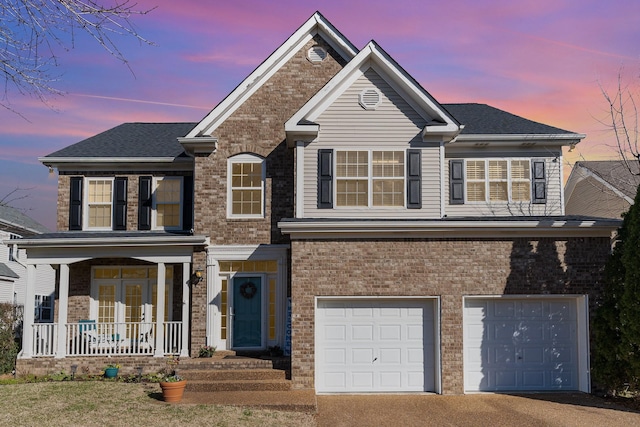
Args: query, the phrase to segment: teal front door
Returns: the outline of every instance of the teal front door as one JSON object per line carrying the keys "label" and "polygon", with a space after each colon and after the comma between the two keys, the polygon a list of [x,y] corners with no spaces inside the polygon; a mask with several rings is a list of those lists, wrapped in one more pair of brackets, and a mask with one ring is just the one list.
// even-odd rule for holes
{"label": "teal front door", "polygon": [[250,277],[235,277],[233,280],[233,303],[232,312],[233,316],[232,327],[232,348],[259,348],[263,347],[262,334],[262,325],[263,321],[262,308],[262,278],[258,276],[252,276]]}

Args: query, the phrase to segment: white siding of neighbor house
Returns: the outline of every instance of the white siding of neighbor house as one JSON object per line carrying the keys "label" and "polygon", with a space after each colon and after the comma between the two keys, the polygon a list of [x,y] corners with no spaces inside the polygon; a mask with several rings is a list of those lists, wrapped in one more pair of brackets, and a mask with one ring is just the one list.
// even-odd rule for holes
{"label": "white siding of neighbor house", "polygon": [[[304,173],[304,218],[321,217],[376,217],[399,218],[407,217],[440,218],[440,175],[441,165],[439,144],[422,142],[421,132],[426,122],[378,73],[369,69],[329,107],[314,121],[320,125],[319,136],[315,141],[306,145],[303,155]],[[390,208],[347,208],[317,209],[317,153],[319,149],[350,150],[405,150],[410,149],[422,149],[422,209]],[[358,97],[361,91],[374,86],[381,92],[382,102],[375,110],[366,110],[360,106]]]}
{"label": "white siding of neighbor house", "polygon": [[[13,261],[9,261],[9,247],[1,242],[9,239],[10,234],[0,230],[0,261],[9,267],[20,278],[4,278],[0,277],[0,302],[5,303],[13,303],[15,294],[15,301],[20,305],[24,305],[26,288],[26,268],[21,264],[26,264],[26,250],[19,250],[17,256],[19,262]],[[55,271],[49,265],[40,265],[37,269],[35,292],[36,295],[53,295],[55,290]]]}
{"label": "white siding of neighbor house", "polygon": [[[444,175],[445,191],[445,214],[449,217],[492,216],[532,216],[563,215],[562,196],[562,157],[548,157],[553,154],[550,149],[542,148],[535,149],[507,151],[461,152],[454,154],[448,152],[445,161]],[[465,204],[449,204],[449,160],[456,159],[469,159],[478,160],[483,158],[494,159],[528,159],[530,162],[544,160],[547,186],[546,204],[535,204],[523,202],[465,202]],[[465,185],[465,197],[466,195],[466,183]]]}

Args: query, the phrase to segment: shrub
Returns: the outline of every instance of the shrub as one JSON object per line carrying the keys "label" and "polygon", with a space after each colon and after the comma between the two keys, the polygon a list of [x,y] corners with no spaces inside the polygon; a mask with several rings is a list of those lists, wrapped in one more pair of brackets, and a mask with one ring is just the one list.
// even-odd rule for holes
{"label": "shrub", "polygon": [[16,331],[19,326],[21,319],[18,308],[15,305],[7,303],[0,303],[0,374],[10,373],[15,367],[16,357],[20,349],[16,336]]}

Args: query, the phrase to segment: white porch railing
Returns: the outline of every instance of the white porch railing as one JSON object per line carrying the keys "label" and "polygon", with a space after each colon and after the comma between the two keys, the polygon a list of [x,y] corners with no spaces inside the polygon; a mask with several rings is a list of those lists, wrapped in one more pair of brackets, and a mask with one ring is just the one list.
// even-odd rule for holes
{"label": "white porch railing", "polygon": [[[156,346],[154,329],[156,323],[140,323],[134,322],[112,323],[97,323],[89,321],[66,324],[66,343],[65,348],[66,356],[136,355],[154,355]],[[36,357],[41,356],[57,356],[57,324],[33,324],[32,355]],[[183,333],[182,322],[163,322],[164,340],[161,347],[164,355],[180,354],[182,347],[182,339]]]}
{"label": "white porch railing", "polygon": [[36,323],[32,325],[33,327],[32,354],[35,356],[53,356],[57,347],[57,324],[49,323]]}

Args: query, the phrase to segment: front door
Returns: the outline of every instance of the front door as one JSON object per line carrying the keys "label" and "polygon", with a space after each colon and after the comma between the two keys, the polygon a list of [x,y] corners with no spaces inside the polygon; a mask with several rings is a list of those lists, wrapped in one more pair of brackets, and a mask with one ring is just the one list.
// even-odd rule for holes
{"label": "front door", "polygon": [[262,277],[258,276],[248,276],[244,277],[233,277],[232,305],[231,309],[232,321],[232,348],[238,349],[243,348],[263,348],[263,300]]}

